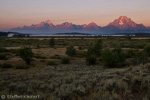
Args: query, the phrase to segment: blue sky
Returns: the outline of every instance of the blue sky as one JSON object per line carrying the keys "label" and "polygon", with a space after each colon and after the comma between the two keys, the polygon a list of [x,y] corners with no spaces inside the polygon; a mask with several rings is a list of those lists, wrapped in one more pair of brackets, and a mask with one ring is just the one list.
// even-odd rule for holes
{"label": "blue sky", "polygon": [[107,24],[120,16],[125,16],[129,17],[133,20],[138,23],[142,23],[146,25],[150,26],[150,0],[0,0],[0,29],[7,29],[19,26],[26,25],[35,24],[48,19],[52,21],[55,24],[59,24],[65,22],[71,22],[77,24],[87,24],[93,21],[94,22],[101,26],[103,26],[107,25]]}

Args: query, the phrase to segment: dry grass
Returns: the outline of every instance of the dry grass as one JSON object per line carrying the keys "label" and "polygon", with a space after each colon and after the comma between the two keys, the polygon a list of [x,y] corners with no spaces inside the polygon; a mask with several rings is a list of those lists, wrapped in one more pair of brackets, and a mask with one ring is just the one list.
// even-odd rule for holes
{"label": "dry grass", "polygon": [[57,49],[53,48],[42,48],[38,49],[32,49],[32,50],[35,55],[38,54],[36,55],[41,55],[45,57],[50,58],[52,56],[56,55],[65,56],[66,48],[55,48]]}
{"label": "dry grass", "polygon": [[[53,56],[58,55],[59,57],[66,56],[65,52],[68,45],[62,46],[64,45],[56,45],[55,48],[51,48],[47,45],[40,45],[40,48],[31,45],[32,50],[35,55],[33,59],[31,67],[28,69],[17,69],[12,68],[8,69],[0,69],[0,83],[8,88],[0,88],[0,94],[6,91],[6,93],[19,93],[17,87],[22,87],[25,91],[24,93],[29,93],[25,90],[29,90],[34,91],[30,94],[39,94],[46,99],[48,99],[45,97],[47,94],[50,100],[56,100],[59,98],[66,98],[70,96],[71,98],[65,100],[131,100],[132,97],[133,100],[137,100],[138,95],[140,99],[145,98],[150,98],[147,91],[143,92],[143,89],[148,86],[147,81],[150,77],[148,73],[149,73],[148,67],[150,64],[143,66],[144,65],[133,66],[122,68],[110,68],[112,69],[104,68],[101,64],[94,66],[87,66],[86,63],[85,58],[71,57],[71,64],[61,64],[61,59],[52,59]],[[25,65],[24,61],[13,53],[9,52],[12,57],[7,60],[0,60],[0,64],[5,62],[14,65],[12,66],[21,65]],[[137,90],[140,85],[134,88],[133,87],[137,85],[135,80],[139,80],[142,82],[142,86],[141,90],[141,94],[128,93],[128,89],[133,90]],[[23,46],[14,47],[8,47],[5,49],[14,50],[18,50]],[[50,61],[52,61],[59,65],[56,66],[50,66],[46,64]],[[20,38],[23,39],[37,39],[41,40],[46,39],[51,39],[49,38]],[[79,46],[75,46],[76,50],[81,51],[87,51],[87,49],[79,50]],[[132,48],[121,48],[125,51]],[[66,38],[69,39],[81,39],[79,38]],[[17,90],[11,89],[12,85]],[[95,38],[84,38],[89,40]],[[67,39],[65,38],[54,38],[57,39]],[[58,93],[61,97],[57,97]],[[126,85],[127,82],[131,84]],[[16,37],[11,39],[17,39]],[[116,87],[113,86],[115,83]],[[144,37],[140,39],[145,39]],[[146,94],[142,94],[142,92],[145,93]],[[141,76],[141,78],[138,77]],[[35,89],[32,88],[35,87]],[[125,38],[120,38],[123,39]],[[131,42],[133,41],[128,41]],[[144,99],[143,100],[148,100]]]}

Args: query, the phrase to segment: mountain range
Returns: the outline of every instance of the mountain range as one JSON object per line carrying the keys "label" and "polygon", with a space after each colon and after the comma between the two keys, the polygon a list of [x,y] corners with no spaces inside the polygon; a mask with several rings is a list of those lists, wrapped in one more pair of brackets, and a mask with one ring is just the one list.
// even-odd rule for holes
{"label": "mountain range", "polygon": [[26,33],[57,33],[74,32],[90,33],[93,34],[106,34],[123,33],[131,33],[146,32],[150,32],[150,27],[147,27],[142,24],[138,24],[131,20],[132,19],[125,16],[120,16],[119,18],[114,20],[114,21],[110,23],[106,26],[102,27],[97,25],[96,23],[92,22],[87,25],[86,24],[82,25],[77,25],[72,23],[66,22],[63,23],[58,25],[55,25],[49,20],[44,21],[38,24],[33,24],[29,26],[26,26],[14,28],[9,30],[9,31],[13,31],[17,32]]}

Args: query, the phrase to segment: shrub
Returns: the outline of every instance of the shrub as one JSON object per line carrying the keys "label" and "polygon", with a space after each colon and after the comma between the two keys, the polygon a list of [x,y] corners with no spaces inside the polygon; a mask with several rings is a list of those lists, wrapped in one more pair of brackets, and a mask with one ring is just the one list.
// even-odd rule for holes
{"label": "shrub", "polygon": [[95,65],[96,63],[96,57],[94,56],[87,56],[86,59],[87,64],[90,65]]}
{"label": "shrub", "polygon": [[134,52],[134,58],[137,58],[135,59],[139,58],[140,52],[137,48]]}
{"label": "shrub", "polygon": [[146,52],[149,58],[150,56],[150,45],[148,45],[144,47],[144,52]]}
{"label": "shrub", "polygon": [[78,48],[79,50],[83,50],[86,49],[82,46],[79,46]]}
{"label": "shrub", "polygon": [[139,55],[139,59],[140,63],[144,63],[143,64],[147,63],[148,56],[146,52],[140,52]]}
{"label": "shrub", "polygon": [[111,50],[106,49],[106,51],[105,49],[102,55],[102,61],[104,62],[105,66],[112,67],[116,67],[123,66],[123,62],[125,61],[125,56],[121,49],[116,49],[112,51],[114,52],[109,51]]}
{"label": "shrub", "polygon": [[94,49],[91,47],[89,47],[87,51],[87,56],[94,55],[96,55],[94,53]]}
{"label": "shrub", "polygon": [[[134,56],[135,62],[136,64],[141,63],[145,64],[146,63],[149,56],[148,52],[145,50],[141,51],[137,50],[134,52]],[[147,48],[147,50],[148,50],[148,49]]]}
{"label": "shrub", "polygon": [[12,64],[7,63],[3,63],[2,65],[1,63],[1,68],[12,68],[13,67]]}
{"label": "shrub", "polygon": [[40,48],[40,45],[39,44],[37,45],[36,46],[37,49]]}
{"label": "shrub", "polygon": [[16,89],[18,93],[25,94],[27,92],[27,88],[28,88],[26,84],[25,83],[21,83],[20,81],[20,83],[16,85]]}
{"label": "shrub", "polygon": [[46,64],[51,66],[52,65],[56,65],[58,64],[53,61],[49,61],[49,62]]}
{"label": "shrub", "polygon": [[4,52],[8,51],[6,48],[0,47],[0,52]]}
{"label": "shrub", "polygon": [[16,68],[14,69],[28,69],[30,67],[26,65],[18,65],[14,67]]}
{"label": "shrub", "polygon": [[80,50],[82,50],[82,47],[80,46],[77,48]]}
{"label": "shrub", "polygon": [[52,59],[60,59],[62,58],[58,55],[55,55],[50,58]]}
{"label": "shrub", "polygon": [[126,56],[127,58],[131,58],[135,56],[135,54],[133,50],[131,49],[127,51]]}
{"label": "shrub", "polygon": [[45,62],[45,60],[40,60],[40,62]]}
{"label": "shrub", "polygon": [[62,57],[61,59],[61,63],[64,64],[69,64],[70,62],[70,58],[66,57]]}
{"label": "shrub", "polygon": [[84,51],[77,51],[77,53],[76,57],[77,57],[81,58],[86,57],[86,52]]}
{"label": "shrub", "polygon": [[131,36],[127,36],[127,39],[130,40],[131,40],[132,37]]}
{"label": "shrub", "polygon": [[102,49],[102,41],[101,40],[97,40],[93,47],[89,47],[87,52],[87,56],[88,56],[92,55],[97,57],[101,55]]}
{"label": "shrub", "polygon": [[32,52],[31,48],[24,48],[19,50],[19,55],[25,62],[25,63],[29,65],[31,62],[33,56],[33,52]]}
{"label": "shrub", "polygon": [[101,55],[102,47],[102,41],[101,40],[97,40],[93,48],[94,48],[94,51],[96,56],[100,56]]}
{"label": "shrub", "polygon": [[81,85],[80,84],[77,88],[77,91],[80,95],[84,95],[85,93],[85,87],[84,87]]}
{"label": "shrub", "polygon": [[67,55],[73,57],[71,56],[76,56],[76,49],[72,46],[68,47],[67,48],[66,53]]}
{"label": "shrub", "polygon": [[46,59],[46,57],[39,55],[35,55],[34,57],[38,59]]}
{"label": "shrub", "polygon": [[105,66],[114,67],[115,67],[115,65],[114,56],[110,50],[107,49],[103,51],[102,58],[103,63],[104,61]]}
{"label": "shrub", "polygon": [[116,49],[115,47],[114,51],[113,51],[116,62],[117,66],[119,64],[123,65],[122,64],[125,60],[125,55],[122,51],[122,49],[118,48]]}
{"label": "shrub", "polygon": [[5,60],[6,58],[7,57],[3,54],[0,54],[0,60]]}
{"label": "shrub", "polygon": [[54,38],[51,38],[49,42],[50,47],[53,48],[55,46],[55,42]]}

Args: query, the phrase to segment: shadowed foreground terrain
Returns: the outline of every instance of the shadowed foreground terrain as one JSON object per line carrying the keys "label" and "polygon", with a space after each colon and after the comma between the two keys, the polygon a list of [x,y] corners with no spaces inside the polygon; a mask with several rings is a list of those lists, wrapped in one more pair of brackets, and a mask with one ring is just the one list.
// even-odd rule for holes
{"label": "shadowed foreground terrain", "polygon": [[119,68],[121,69],[116,68],[106,69],[100,66],[86,66],[79,63],[79,65],[77,62],[77,65],[71,65],[66,67],[62,66],[50,66],[46,68],[40,70],[24,72],[14,72],[0,73],[0,94],[9,94],[13,95],[17,94],[24,95],[32,95],[30,94],[36,95],[40,95],[40,99],[57,100],[149,100],[150,96],[150,64],[134,66],[130,66],[129,68]]}

